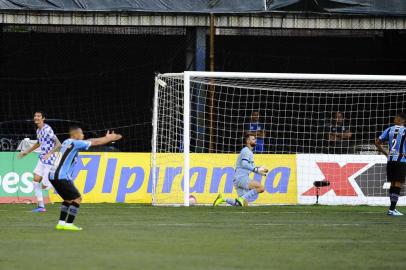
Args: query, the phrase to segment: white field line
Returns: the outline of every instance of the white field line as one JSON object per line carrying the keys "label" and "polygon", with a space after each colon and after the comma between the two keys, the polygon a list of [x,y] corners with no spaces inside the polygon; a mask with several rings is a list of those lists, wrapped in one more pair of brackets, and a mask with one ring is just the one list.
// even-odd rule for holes
{"label": "white field line", "polygon": [[[118,222],[116,223],[108,223],[110,224],[99,223],[91,224],[97,226],[102,226],[106,225],[111,226],[111,225],[116,226],[132,226],[136,225],[141,226],[156,226],[160,227],[164,226],[171,227],[210,227],[215,228],[220,227],[224,227],[224,224],[210,223],[159,223],[155,224],[151,223],[146,224],[144,223],[141,224],[137,222]],[[244,226],[259,226],[257,227],[266,226],[323,226],[327,227],[332,226],[357,226],[376,225],[393,224],[389,222],[364,222],[362,223],[266,223],[248,224],[244,224]]]}
{"label": "white field line", "polygon": [[117,206],[111,207],[91,206],[87,206],[81,205],[81,208],[84,209],[115,209],[113,210],[122,209],[148,209],[156,209],[153,207],[148,207],[150,208],[143,206]]}
{"label": "white field line", "polygon": [[211,211],[207,213],[214,214],[279,214],[277,213],[286,214],[301,214],[299,213],[308,214],[314,213],[316,212],[307,211],[309,212],[302,211],[304,212],[294,211],[243,211],[229,212],[225,212]]}
{"label": "white field line", "polygon": [[[126,226],[143,227],[147,226],[149,227],[153,226],[158,227],[199,227],[220,228],[224,228],[224,224],[210,223],[152,223],[147,223],[140,221],[141,222],[134,221],[136,222],[126,222],[102,223],[92,223],[88,226],[91,227],[118,226]],[[359,226],[378,225],[382,225],[393,224],[390,222],[373,222],[351,223],[304,223],[297,222],[299,223],[260,223],[242,224],[245,226],[251,227],[255,226],[259,227],[274,226],[310,226],[329,227],[352,226],[356,227]],[[12,225],[8,224],[0,224],[0,227],[8,227],[12,226],[13,228],[18,227],[28,228],[29,227],[51,227],[55,226],[47,223],[41,224],[23,224],[13,223]]]}
{"label": "white field line", "polygon": [[374,212],[370,211],[369,212],[365,212],[337,211],[248,211],[228,212],[223,212],[211,211],[207,213],[214,214],[323,214],[327,213],[342,214],[354,213],[361,214],[380,214],[385,213],[387,212],[378,211]]}
{"label": "white field line", "polygon": [[[361,226],[375,224],[377,223],[341,223],[343,224],[337,223],[330,223],[332,224],[324,223],[316,223],[312,224],[306,223],[288,224],[280,223],[265,223],[263,224],[253,224],[256,226],[278,226],[297,225],[318,226],[328,227],[333,226]],[[389,224],[387,223],[378,223],[381,224]]]}

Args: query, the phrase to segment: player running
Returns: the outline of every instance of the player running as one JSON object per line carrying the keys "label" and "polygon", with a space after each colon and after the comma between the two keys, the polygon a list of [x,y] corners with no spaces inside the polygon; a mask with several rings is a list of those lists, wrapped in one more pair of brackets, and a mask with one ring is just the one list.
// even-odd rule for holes
{"label": "player running", "polygon": [[81,150],[86,150],[90,147],[104,145],[114,141],[120,140],[123,137],[119,134],[111,133],[108,131],[104,137],[83,140],[84,136],[82,129],[78,127],[71,127],[69,130],[70,138],[64,141],[60,147],[55,147],[52,151],[53,153],[61,149],[53,166],[50,171],[50,181],[55,189],[64,201],[62,202],[59,221],[55,228],[59,230],[79,231],[83,229],[73,224],[74,219],[78,212],[82,198],[81,195],[73,183],[72,175],[77,161],[78,152]]}
{"label": "player running", "polygon": [[[54,148],[60,145],[60,143],[52,128],[47,124],[45,122],[45,115],[42,111],[37,111],[34,115],[34,122],[37,127],[37,131],[36,132],[38,141],[32,147],[25,151],[20,152],[19,156],[17,157],[22,158],[32,152],[38,148],[40,149],[39,159],[36,166],[34,170],[34,177],[33,181],[34,185],[34,191],[37,201],[38,207],[31,211],[38,213],[46,212],[43,198],[42,189],[46,189],[51,187],[48,177],[50,169],[55,161],[56,157],[54,153],[50,154],[50,151]],[[42,186],[40,185],[42,180]]]}
{"label": "player running", "polygon": [[[387,215],[394,216],[402,216],[404,215],[395,208],[399,197],[402,186],[405,182],[406,174],[406,146],[405,142],[406,134],[406,129],[404,125],[406,120],[406,115],[402,113],[395,115],[394,122],[395,125],[388,128],[376,139],[375,144],[380,152],[384,154],[388,157],[387,166],[387,181],[391,182],[391,186],[389,190],[390,206]],[[388,141],[389,147],[389,153],[383,148],[382,143]]]}
{"label": "player running", "polygon": [[252,172],[265,176],[268,171],[268,169],[263,166],[259,167],[254,167],[253,153],[253,149],[256,144],[256,138],[255,134],[251,133],[247,133],[244,137],[244,141],[246,145],[241,151],[237,159],[235,172],[235,176],[233,182],[235,188],[239,197],[235,199],[229,198],[224,198],[222,194],[219,194],[213,204],[213,206],[217,206],[223,203],[226,203],[233,206],[243,206],[248,205],[248,200],[253,197],[254,197],[259,193],[264,193],[264,186],[260,183],[249,178],[249,174]]}

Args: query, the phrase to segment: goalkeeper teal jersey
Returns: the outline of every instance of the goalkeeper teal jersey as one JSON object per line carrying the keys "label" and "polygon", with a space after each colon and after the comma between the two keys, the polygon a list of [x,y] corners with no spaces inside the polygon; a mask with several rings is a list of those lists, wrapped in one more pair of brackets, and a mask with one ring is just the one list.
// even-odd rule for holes
{"label": "goalkeeper teal jersey", "polygon": [[253,152],[248,147],[244,147],[241,151],[237,159],[235,173],[235,179],[237,179],[248,178],[250,173],[254,171],[255,168],[254,163]]}

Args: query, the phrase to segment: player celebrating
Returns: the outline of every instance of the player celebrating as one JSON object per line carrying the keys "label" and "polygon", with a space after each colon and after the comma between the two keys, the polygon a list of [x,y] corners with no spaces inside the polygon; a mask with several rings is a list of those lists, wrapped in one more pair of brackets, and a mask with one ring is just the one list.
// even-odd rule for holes
{"label": "player celebrating", "polygon": [[246,133],[244,140],[246,145],[241,151],[237,159],[236,165],[235,176],[233,182],[235,188],[239,197],[236,199],[227,198],[223,198],[222,194],[219,194],[213,204],[213,206],[217,206],[223,203],[227,203],[233,206],[242,206],[247,205],[250,198],[255,197],[259,193],[264,193],[264,186],[260,183],[256,181],[249,179],[249,174],[252,172],[262,175],[266,175],[268,171],[264,166],[258,167],[254,166],[253,154],[253,150],[256,144],[256,137],[254,133]]}
{"label": "player celebrating", "polygon": [[[25,156],[40,147],[39,159],[36,166],[34,170],[34,190],[38,205],[36,209],[33,210],[33,212],[46,212],[43,198],[42,189],[43,188],[46,189],[51,187],[48,177],[49,171],[54,162],[56,158],[55,154],[48,155],[51,150],[61,144],[50,126],[45,123],[45,115],[42,111],[37,111],[34,115],[34,122],[37,127],[37,136],[38,142],[33,145],[32,147],[25,151],[23,151],[19,154],[19,158],[23,158]],[[42,182],[42,187],[41,186],[41,180]]]}
{"label": "player celebrating", "polygon": [[[406,174],[406,146],[405,142],[406,134],[406,129],[404,125],[406,120],[406,115],[400,112],[394,119],[394,125],[388,128],[376,139],[375,144],[380,152],[384,154],[388,157],[387,166],[387,181],[391,182],[391,186],[389,190],[390,206],[387,214],[391,216],[400,216],[404,215],[395,208],[399,197],[402,186],[405,182]],[[383,142],[388,141],[389,145],[389,154],[382,146]]]}
{"label": "player celebrating", "polygon": [[60,147],[56,147],[51,151],[54,152],[60,150],[59,154],[53,166],[50,171],[50,180],[55,189],[64,201],[62,202],[59,221],[56,227],[59,230],[80,231],[82,229],[74,225],[73,222],[77,214],[82,199],[81,195],[74,185],[72,180],[72,176],[77,160],[79,150],[86,150],[90,147],[104,145],[122,138],[120,134],[111,133],[108,131],[106,135],[103,137],[84,140],[84,135],[81,128],[77,127],[71,127],[69,131],[70,138],[64,141]]}

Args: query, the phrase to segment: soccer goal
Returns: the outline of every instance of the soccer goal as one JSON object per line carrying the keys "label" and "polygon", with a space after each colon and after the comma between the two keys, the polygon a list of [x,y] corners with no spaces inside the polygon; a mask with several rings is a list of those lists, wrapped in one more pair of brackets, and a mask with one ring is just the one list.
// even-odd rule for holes
{"label": "soccer goal", "polygon": [[[254,149],[255,164],[269,166],[270,172],[265,179],[254,175],[254,180],[262,181],[267,190],[251,203],[256,204],[314,204],[316,194],[320,196],[320,203],[331,204],[370,204],[377,205],[387,203],[385,157],[376,151],[374,140],[391,123],[394,116],[406,108],[406,76],[346,75],[203,72],[185,72],[177,74],[160,74],[156,76],[153,115],[153,128],[151,170],[153,205],[189,205],[189,201],[205,204],[210,204],[218,192],[233,195],[232,181],[236,156],[243,146],[243,133],[254,132],[257,136],[257,145]],[[331,185],[320,187],[313,186],[314,181],[327,181]]]}

